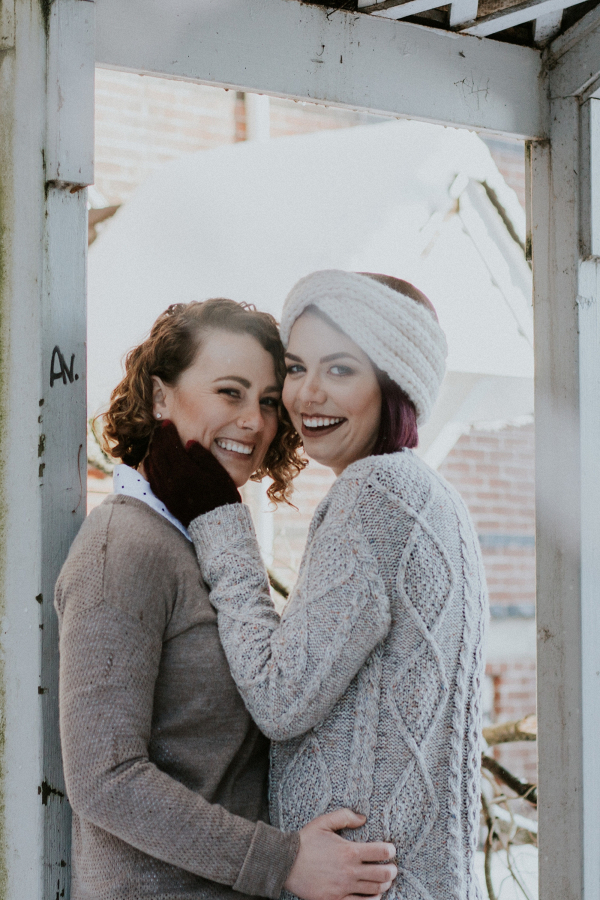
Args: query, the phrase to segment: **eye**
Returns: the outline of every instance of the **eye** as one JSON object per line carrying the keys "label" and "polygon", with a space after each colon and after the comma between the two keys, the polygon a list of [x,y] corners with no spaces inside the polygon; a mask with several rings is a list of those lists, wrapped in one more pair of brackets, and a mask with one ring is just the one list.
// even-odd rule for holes
{"label": "eye", "polygon": [[277,410],[279,406],[279,398],[273,397],[265,397],[261,399],[261,405],[265,406],[271,409]]}
{"label": "eye", "polygon": [[351,367],[339,364],[337,364],[330,367],[330,373],[337,376],[351,375],[354,374],[354,370]]}
{"label": "eye", "polygon": [[240,399],[240,391],[236,388],[220,388],[218,391],[219,394],[222,394],[236,399]]}
{"label": "eye", "polygon": [[295,375],[305,371],[305,367],[298,363],[294,363],[296,364],[291,364],[286,367],[286,371],[287,375]]}

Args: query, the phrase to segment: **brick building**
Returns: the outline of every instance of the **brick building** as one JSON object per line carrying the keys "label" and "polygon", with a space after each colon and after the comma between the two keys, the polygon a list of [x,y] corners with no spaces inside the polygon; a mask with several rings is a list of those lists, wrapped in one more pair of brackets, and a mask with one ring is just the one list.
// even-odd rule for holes
{"label": "brick building", "polygon": [[[489,431],[473,431],[460,437],[442,464],[439,471],[457,487],[468,504],[480,538],[490,590],[492,625],[487,656],[486,711],[490,721],[503,721],[535,711],[535,600],[533,427],[528,425]],[[93,206],[115,205],[126,202],[136,187],[165,162],[191,152],[229,144],[247,138],[248,105],[243,94],[204,86],[98,69],[96,81],[96,184],[91,196]],[[299,481],[295,499],[298,509],[279,509],[263,538],[272,547],[272,568],[284,584],[291,584],[297,571],[309,521],[316,505],[334,479],[330,472],[312,462]],[[270,135],[275,136],[355,126],[380,119],[365,114],[278,99],[270,100]],[[496,164],[523,204],[524,198],[524,155],[521,143],[486,139]],[[535,744],[505,746],[496,754],[520,775],[535,778]],[[101,473],[90,471],[90,505],[95,505],[111,487]],[[257,494],[250,488],[250,501],[257,503]]]}
{"label": "brick building", "polygon": [[[136,187],[165,162],[187,153],[213,148],[246,139],[246,114],[243,94],[207,86],[107,70],[97,69],[96,74],[95,160],[97,165],[95,187],[108,204],[118,204],[126,201]],[[380,121],[379,117],[305,103],[273,98],[270,102],[270,133],[272,137],[336,128],[344,128],[370,121]]]}

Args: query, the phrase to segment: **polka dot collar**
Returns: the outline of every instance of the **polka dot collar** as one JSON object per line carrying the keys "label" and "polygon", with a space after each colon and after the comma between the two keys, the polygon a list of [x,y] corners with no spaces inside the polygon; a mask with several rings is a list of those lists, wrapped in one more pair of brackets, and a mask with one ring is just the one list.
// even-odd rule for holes
{"label": "polka dot collar", "polygon": [[182,532],[188,540],[191,540],[188,531],[180,521],[174,517],[152,491],[149,483],[134,469],[124,464],[118,464],[113,471],[113,493],[118,494],[124,494],[142,501],[165,518]]}

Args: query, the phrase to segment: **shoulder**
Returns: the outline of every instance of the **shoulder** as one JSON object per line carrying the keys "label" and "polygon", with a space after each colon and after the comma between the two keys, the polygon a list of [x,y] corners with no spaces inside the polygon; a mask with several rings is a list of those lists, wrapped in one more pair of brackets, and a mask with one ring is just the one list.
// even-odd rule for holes
{"label": "shoulder", "polygon": [[122,547],[137,555],[152,556],[157,554],[162,561],[167,562],[180,553],[182,548],[191,548],[191,543],[173,524],[143,501],[131,496],[122,495],[112,495],[97,509],[101,510],[106,504],[110,509],[110,524],[108,535],[113,553]]}
{"label": "shoulder", "polygon": [[387,504],[402,506],[407,512],[419,516],[434,508],[439,512],[445,511],[451,515],[458,515],[462,518],[469,518],[465,503],[456,489],[411,450],[405,450],[395,453],[369,457],[352,464],[342,473],[330,491],[343,493],[353,490],[360,493],[362,505],[370,494],[373,501],[382,504],[382,515]]}
{"label": "shoulder", "polygon": [[401,452],[379,456],[370,456],[352,463],[341,473],[319,505],[313,518],[309,539],[319,530],[320,537],[326,527],[356,528],[361,531],[369,531],[373,528],[379,529],[392,509],[413,518],[426,506],[431,492],[431,478],[428,471],[421,470],[411,451]]}
{"label": "shoulder", "polygon": [[185,549],[191,550],[191,544],[172,524],[142,501],[126,495],[110,495],[104,502],[90,512],[83,524],[71,550],[71,555],[86,554],[100,542],[107,557],[119,557],[124,566],[135,565],[146,560],[158,559],[162,565],[173,566],[174,560]]}
{"label": "shoulder", "polygon": [[436,474],[410,450],[405,450],[395,453],[368,457],[352,464],[345,469],[334,486],[344,486],[347,491],[352,484],[364,494],[368,492],[373,493],[380,499],[385,498],[393,504],[399,502],[418,511],[424,508],[430,497],[431,491],[436,481]]}
{"label": "shoulder", "polygon": [[174,526],[140,500],[124,495],[111,495],[86,518],[72,547],[57,583],[57,606],[64,604],[69,596],[79,605],[91,606],[104,602],[132,611],[138,602],[148,603],[148,598],[175,597],[188,569],[198,579],[198,569],[192,545]]}

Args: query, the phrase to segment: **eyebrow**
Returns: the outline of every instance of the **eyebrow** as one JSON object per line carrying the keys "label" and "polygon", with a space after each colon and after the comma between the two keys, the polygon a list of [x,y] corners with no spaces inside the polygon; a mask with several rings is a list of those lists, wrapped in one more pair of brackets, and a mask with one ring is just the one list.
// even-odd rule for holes
{"label": "eyebrow", "polygon": [[[225,381],[234,381],[240,384],[248,390],[251,386],[251,382],[241,376],[231,375],[226,376],[222,376],[214,380],[214,383]],[[264,393],[281,393],[281,388],[276,385],[267,387],[264,391]]]}
{"label": "eyebrow", "polygon": [[[339,352],[341,353],[336,353],[325,356],[320,359],[320,363],[324,363],[336,360],[342,358],[349,358],[353,359],[360,364],[361,361],[356,357],[350,353],[346,352]],[[299,362],[303,360],[299,357],[286,351],[285,356],[292,360]]]}

